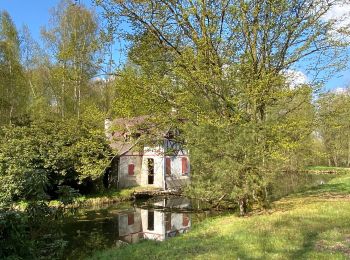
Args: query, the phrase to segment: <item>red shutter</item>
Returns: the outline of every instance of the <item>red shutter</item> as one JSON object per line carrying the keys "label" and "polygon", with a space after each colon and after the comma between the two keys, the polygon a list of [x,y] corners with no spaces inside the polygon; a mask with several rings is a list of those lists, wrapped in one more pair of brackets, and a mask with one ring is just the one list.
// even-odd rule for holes
{"label": "red shutter", "polygon": [[183,216],[183,223],[182,223],[184,227],[188,226],[189,222],[190,219],[188,214],[184,213]]}
{"label": "red shutter", "polygon": [[130,214],[128,214],[128,225],[133,225],[134,223],[134,214],[132,213]]}
{"label": "red shutter", "polygon": [[171,174],[171,159],[170,158],[166,158],[166,175],[170,176]]}
{"label": "red shutter", "polygon": [[187,159],[188,158],[184,157],[182,159],[182,175],[186,175],[187,173],[188,168],[187,165],[188,167]]}
{"label": "red shutter", "polygon": [[134,164],[129,164],[128,167],[128,175],[134,175]]}

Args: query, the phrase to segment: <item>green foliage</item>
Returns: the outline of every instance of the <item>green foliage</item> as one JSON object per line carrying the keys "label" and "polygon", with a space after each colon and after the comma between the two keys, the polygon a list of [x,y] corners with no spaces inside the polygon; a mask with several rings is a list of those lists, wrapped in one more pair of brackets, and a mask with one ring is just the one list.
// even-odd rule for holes
{"label": "green foliage", "polygon": [[29,126],[11,126],[3,129],[4,138],[0,141],[0,177],[3,184],[0,189],[1,196],[1,200],[10,201],[14,199],[24,198],[26,199],[39,198],[44,199],[48,191],[54,191],[58,185],[79,183],[88,178],[95,180],[102,176],[105,168],[108,164],[109,151],[103,131],[94,128],[93,123],[70,120],[71,121],[42,121],[34,122]]}
{"label": "green foliage", "polygon": [[90,10],[81,5],[76,5],[72,0],[61,0],[57,7],[53,9],[51,18],[52,22],[50,28],[44,28],[42,31],[43,38],[47,44],[52,63],[49,67],[50,75],[50,82],[54,94],[54,98],[59,114],[64,118],[74,115],[79,118],[84,109],[84,103],[90,99],[92,93],[90,80],[95,77],[100,68],[100,53],[103,46],[98,39],[98,23],[95,14]]}
{"label": "green foliage", "polygon": [[51,208],[44,202],[30,202],[25,211],[7,210],[0,209],[0,259],[58,259],[62,258],[64,248],[66,243],[62,238],[62,233],[60,232],[57,219],[58,219],[62,216],[63,212],[61,208]]}
{"label": "green foliage", "polygon": [[2,258],[9,257],[11,254],[13,257],[14,253],[17,257],[29,255],[33,254],[27,249],[31,247],[31,241],[27,239],[26,220],[22,213],[18,212],[8,211],[0,211],[0,239],[0,249],[1,247],[0,256]]}
{"label": "green foliage", "polygon": [[[335,22],[319,18],[340,1],[325,4],[315,0],[300,2],[288,0],[280,1],[120,1],[100,0],[96,1],[106,9],[106,16],[119,22],[127,20],[135,31],[125,34],[130,41],[128,56],[133,72],[128,68],[121,75],[123,84],[116,89],[121,91],[120,100],[116,102],[116,111],[125,116],[144,114],[149,111],[161,121],[183,130],[181,139],[186,141],[191,154],[191,166],[192,185],[198,196],[212,201],[228,199],[237,202],[247,209],[253,200],[261,201],[264,197],[264,186],[272,173],[283,169],[296,170],[310,163],[313,125],[314,111],[312,100],[313,85],[296,85],[287,73],[301,65],[317,74],[321,68],[324,73],[337,69],[346,55],[347,42],[338,37],[331,37]],[[134,103],[143,105],[139,110],[132,107]],[[177,113],[170,113],[172,107]],[[327,46],[322,50],[317,46]]]}
{"label": "green foliage", "polygon": [[0,14],[0,89],[0,125],[8,124],[17,121],[21,121],[27,112],[28,99],[29,95],[29,90],[21,63],[20,50],[20,39],[16,28],[10,16],[7,12],[3,11]]}
{"label": "green foliage", "polygon": [[321,95],[318,101],[318,137],[322,142],[321,150],[324,154],[324,159],[323,163],[330,166],[343,167],[350,167],[350,125],[349,121],[350,115],[350,97],[348,89],[343,93],[328,93]]}
{"label": "green foliage", "polygon": [[151,80],[147,73],[139,73],[137,67],[127,66],[121,72],[119,77],[111,83],[115,90],[115,98],[113,102],[113,109],[111,109],[111,114],[115,117],[120,118],[133,117],[143,115],[153,116],[161,114],[165,111],[169,111],[169,105],[166,101],[166,97],[162,97],[156,94],[152,91],[156,80],[160,81],[156,84],[162,84],[164,87],[169,84],[169,79],[162,79],[160,73],[158,80],[154,74]]}
{"label": "green foliage", "polygon": [[63,205],[67,205],[72,204],[76,201],[76,199],[79,195],[78,191],[69,186],[65,185],[61,185],[60,187],[59,185],[57,192],[56,192],[58,195],[59,201],[63,203]]}

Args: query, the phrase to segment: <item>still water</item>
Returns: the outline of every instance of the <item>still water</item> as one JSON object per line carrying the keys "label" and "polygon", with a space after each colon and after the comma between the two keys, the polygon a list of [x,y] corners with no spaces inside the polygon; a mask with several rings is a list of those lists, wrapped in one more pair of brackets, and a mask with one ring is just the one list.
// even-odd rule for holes
{"label": "still water", "polygon": [[[215,212],[202,210],[208,207],[202,204],[198,201],[190,201],[189,199],[181,197],[175,197],[171,198],[161,198],[154,200],[142,201],[137,203],[115,204],[94,208],[79,209],[73,214],[65,219],[62,225],[63,238],[67,241],[65,256],[66,259],[81,259],[86,257],[97,250],[108,248],[117,247],[132,243],[136,243],[145,239],[150,240],[163,241],[172,237],[188,232],[197,224],[205,219],[214,215],[227,214],[224,212]],[[320,185],[329,181],[334,176],[326,175],[294,174],[285,173],[276,176],[268,186],[269,197],[271,201],[278,199],[291,193],[298,192],[310,187]]]}
{"label": "still water", "polygon": [[100,249],[123,246],[125,244],[136,243],[144,239],[150,240],[163,241],[170,238],[190,231],[192,227],[206,218],[215,214],[208,211],[198,211],[199,205],[186,198],[176,197],[172,198],[161,198],[154,201],[140,202],[136,204],[121,204],[102,207],[94,209],[80,209],[70,217],[65,220],[62,229],[64,236],[64,240],[68,241],[65,255],[67,259],[78,259],[83,258],[95,251]]}
{"label": "still water", "polygon": [[286,172],[280,173],[275,175],[268,185],[267,189],[268,191],[268,196],[270,201],[274,201],[286,196],[290,194],[301,192],[312,187],[325,184],[336,176],[331,174],[312,174],[305,172]]}

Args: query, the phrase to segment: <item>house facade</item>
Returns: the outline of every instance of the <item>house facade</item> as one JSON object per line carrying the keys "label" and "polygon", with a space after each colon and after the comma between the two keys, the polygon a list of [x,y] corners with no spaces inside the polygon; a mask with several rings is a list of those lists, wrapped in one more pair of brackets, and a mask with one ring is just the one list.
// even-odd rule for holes
{"label": "house facade", "polygon": [[116,154],[114,161],[112,163],[112,172],[117,181],[117,187],[122,188],[137,186],[150,186],[162,189],[178,189],[188,184],[190,180],[190,164],[188,151],[181,148],[181,145],[168,136],[167,131],[158,133],[156,142],[151,145],[144,144],[139,146],[138,143],[144,134],[141,132],[150,127],[143,124],[147,121],[147,117],[140,117],[131,119],[118,119],[112,122],[106,123],[108,129],[112,129],[113,126],[118,126],[117,131],[112,131],[108,136],[112,148]]}

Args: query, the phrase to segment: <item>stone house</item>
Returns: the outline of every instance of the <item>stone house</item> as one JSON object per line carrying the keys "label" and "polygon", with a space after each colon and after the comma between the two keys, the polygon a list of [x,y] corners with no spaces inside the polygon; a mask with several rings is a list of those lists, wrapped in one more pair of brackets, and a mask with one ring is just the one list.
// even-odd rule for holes
{"label": "stone house", "polygon": [[182,146],[175,140],[176,130],[159,130],[154,124],[149,122],[149,117],[145,116],[141,116],[129,119],[122,118],[111,121],[107,119],[105,122],[106,134],[115,155],[112,161],[111,175],[118,188],[123,188],[135,186],[151,186],[165,190],[170,189],[178,189],[189,183],[190,177],[190,165],[188,151],[182,148]]}

